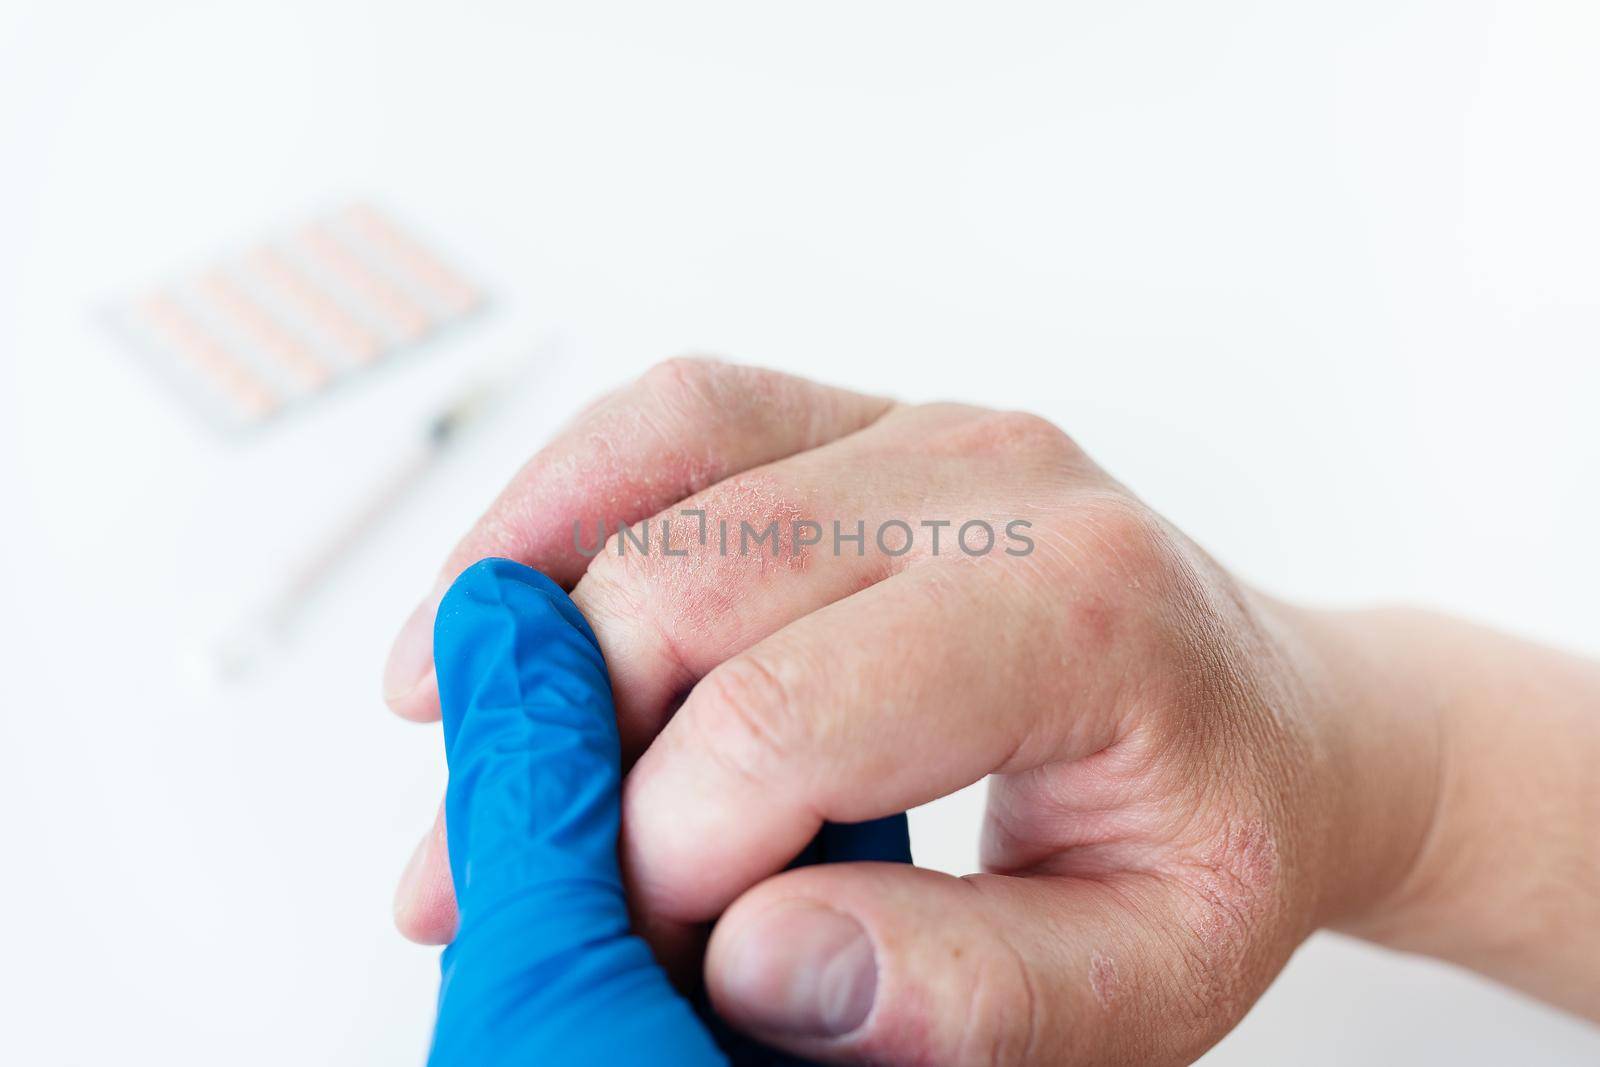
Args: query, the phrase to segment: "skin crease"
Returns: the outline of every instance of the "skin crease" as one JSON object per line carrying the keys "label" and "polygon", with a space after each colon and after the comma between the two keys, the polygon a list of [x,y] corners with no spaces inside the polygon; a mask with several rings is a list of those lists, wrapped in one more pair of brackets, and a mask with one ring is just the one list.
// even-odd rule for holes
{"label": "skin crease", "polygon": [[[1309,612],[1251,591],[1101,470],[1060,430],[1035,417],[952,405],[898,406],[750,368],[673,360],[592,407],[529,463],[447,562],[438,588],[482,555],[511,555],[572,586],[611,667],[626,761],[623,858],[639,927],[678,978],[703,977],[721,1014],[772,1043],[817,1059],[879,1063],[1189,1063],[1236,1024],[1306,936],[1324,926],[1462,963],[1579,1013],[1600,1019],[1600,852],[1591,829],[1600,823],[1600,667],[1422,612]],[[777,873],[823,822],[877,818],[989,778],[981,873],[963,878],[867,863]],[[691,544],[689,557],[575,553],[570,524],[673,518],[685,506],[737,522],[866,520],[869,542],[862,556],[783,544],[779,558],[724,556]],[[776,1008],[788,1003],[794,907],[857,923],[870,949],[833,958],[875,965],[864,1012],[843,1035],[802,1033]],[[876,552],[869,531],[892,518],[1028,520],[1032,554],[961,555],[950,527],[936,556],[925,532],[903,557]],[[442,830],[434,829],[409,867],[396,900],[397,923],[418,940],[448,940],[454,923]],[[434,600],[425,599],[386,672],[389,701],[408,718],[437,717],[425,642]]]}

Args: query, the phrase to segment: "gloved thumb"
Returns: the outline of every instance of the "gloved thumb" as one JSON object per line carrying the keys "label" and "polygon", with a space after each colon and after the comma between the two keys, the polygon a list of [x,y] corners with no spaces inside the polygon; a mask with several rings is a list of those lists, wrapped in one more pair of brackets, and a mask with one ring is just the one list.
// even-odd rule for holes
{"label": "gloved thumb", "polygon": [[595,636],[567,595],[544,575],[508,560],[490,559],[466,569],[446,594],[436,616],[435,654],[449,772],[446,806],[450,864],[459,904],[458,935],[446,951],[431,1065],[670,1063],[695,1067],[726,1062],[688,1004],[673,990],[645,943],[631,934],[616,852],[621,758],[608,676]]}

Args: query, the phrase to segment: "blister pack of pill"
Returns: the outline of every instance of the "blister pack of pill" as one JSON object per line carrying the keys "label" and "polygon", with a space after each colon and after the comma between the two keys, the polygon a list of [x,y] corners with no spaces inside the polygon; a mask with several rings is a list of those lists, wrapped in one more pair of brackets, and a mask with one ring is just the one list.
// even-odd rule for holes
{"label": "blister pack of pill", "polygon": [[355,203],[303,221],[111,307],[112,327],[211,422],[240,430],[262,424],[476,313],[484,305],[484,293],[409,228],[372,204]]}

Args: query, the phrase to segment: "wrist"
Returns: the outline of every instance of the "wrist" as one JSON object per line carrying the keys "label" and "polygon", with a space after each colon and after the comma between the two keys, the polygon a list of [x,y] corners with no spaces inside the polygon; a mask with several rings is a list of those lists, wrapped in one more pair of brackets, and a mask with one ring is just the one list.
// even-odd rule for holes
{"label": "wrist", "polygon": [[1331,612],[1288,609],[1299,639],[1299,662],[1313,738],[1316,826],[1322,875],[1317,890],[1317,925],[1369,937],[1411,894],[1411,883],[1424,857],[1434,846],[1451,723],[1442,694],[1418,670],[1417,640],[1427,616],[1402,610]]}
{"label": "wrist", "polygon": [[1600,666],[1423,611],[1386,611],[1300,614],[1309,649],[1314,649],[1315,704],[1335,816],[1326,833],[1334,871],[1327,880],[1321,924],[1389,947],[1450,960],[1589,1015],[1600,1013],[1600,873],[1600,787],[1592,769],[1600,759]]}

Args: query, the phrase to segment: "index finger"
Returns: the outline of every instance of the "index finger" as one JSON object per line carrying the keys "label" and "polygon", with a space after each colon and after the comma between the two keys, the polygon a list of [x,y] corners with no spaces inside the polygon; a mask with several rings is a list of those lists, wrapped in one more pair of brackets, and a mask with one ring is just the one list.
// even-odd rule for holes
{"label": "index finger", "polygon": [[[399,715],[423,722],[439,718],[438,689],[432,661],[432,626],[440,598],[455,576],[479,558],[502,557],[534,567],[569,589],[582,574],[592,553],[597,525],[607,531],[644,519],[734,474],[820,446],[869,425],[890,408],[890,401],[820,385],[777,372],[701,359],[676,359],[657,365],[631,385],[590,408],[529,461],[451,553],[431,593],[410,616],[394,642],[384,674],[384,698]],[[574,522],[583,524],[587,554],[575,534]]]}

